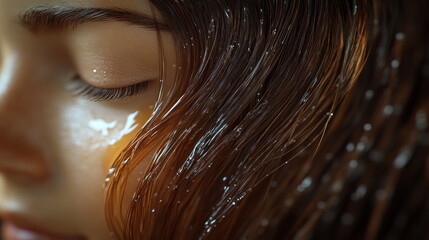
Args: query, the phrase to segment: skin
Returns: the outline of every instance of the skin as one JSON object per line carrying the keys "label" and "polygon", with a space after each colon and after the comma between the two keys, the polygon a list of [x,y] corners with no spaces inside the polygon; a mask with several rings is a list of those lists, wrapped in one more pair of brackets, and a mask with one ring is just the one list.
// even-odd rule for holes
{"label": "skin", "polygon": [[[118,7],[152,15],[148,1],[98,0],[73,1],[37,0],[0,0],[0,214],[13,214],[39,229],[57,234],[80,235],[92,240],[99,240],[111,238],[105,222],[103,184],[111,164],[120,150],[128,143],[138,129],[151,115],[160,90],[158,58],[158,40],[156,31],[120,22],[108,22],[86,23],[72,30],[49,32],[33,32],[21,25],[18,17],[28,9],[38,6],[59,6],[64,5],[82,7]],[[150,81],[147,89],[143,94],[119,100],[95,102],[83,96],[77,96],[68,89],[71,78],[78,73],[89,84],[102,88],[112,88],[128,86],[146,79],[156,79]],[[172,37],[168,32],[161,32],[167,68],[166,89],[170,88],[175,69],[175,55]],[[135,172],[140,172],[149,158]],[[137,181],[130,181],[131,189]]]}

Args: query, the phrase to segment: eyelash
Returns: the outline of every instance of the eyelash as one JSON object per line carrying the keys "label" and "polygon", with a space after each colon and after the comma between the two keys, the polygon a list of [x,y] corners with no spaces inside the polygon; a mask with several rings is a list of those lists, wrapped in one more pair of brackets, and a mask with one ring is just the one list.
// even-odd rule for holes
{"label": "eyelash", "polygon": [[82,96],[92,101],[99,102],[103,101],[107,101],[118,100],[137,95],[144,93],[148,87],[148,82],[146,81],[132,85],[118,88],[101,88],[95,87],[87,83],[78,76],[73,78],[72,82],[69,87],[69,88],[74,94],[78,96]]}

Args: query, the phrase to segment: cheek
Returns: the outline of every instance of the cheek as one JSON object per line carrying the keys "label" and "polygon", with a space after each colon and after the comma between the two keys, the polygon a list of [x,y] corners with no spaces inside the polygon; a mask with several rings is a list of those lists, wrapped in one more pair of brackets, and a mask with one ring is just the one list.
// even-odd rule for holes
{"label": "cheek", "polygon": [[137,132],[150,116],[152,112],[150,105],[142,107],[138,110],[131,110],[117,109],[109,107],[103,107],[98,103],[91,103],[87,101],[73,101],[73,104],[63,107],[60,117],[60,130],[56,139],[60,139],[53,148],[57,150],[56,157],[61,160],[55,162],[56,166],[51,166],[58,170],[53,174],[57,174],[56,178],[61,180],[62,185],[61,187],[69,192],[69,197],[67,200],[75,206],[77,213],[90,216],[82,220],[81,224],[95,229],[104,228],[105,221],[104,208],[105,201],[104,196],[104,185],[111,165],[118,155],[132,139]]}

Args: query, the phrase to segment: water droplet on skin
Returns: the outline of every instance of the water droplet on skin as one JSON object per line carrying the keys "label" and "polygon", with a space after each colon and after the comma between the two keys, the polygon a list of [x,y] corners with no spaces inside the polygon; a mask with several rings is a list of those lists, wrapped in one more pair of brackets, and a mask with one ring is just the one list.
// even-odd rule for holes
{"label": "water droplet on skin", "polygon": [[139,114],[139,112],[137,111],[128,116],[124,127],[120,132],[118,137],[115,138],[110,141],[110,145],[114,145],[115,144],[126,136],[130,134],[135,130],[136,130],[139,124],[138,125],[137,117]]}
{"label": "water droplet on skin", "polygon": [[88,122],[88,126],[92,129],[97,132],[99,132],[105,137],[109,135],[109,132],[117,126],[117,121],[107,122],[105,120],[101,119],[93,119],[95,120],[91,120]]}
{"label": "water droplet on skin", "polygon": [[97,73],[97,70],[95,69],[93,69],[93,73]]}

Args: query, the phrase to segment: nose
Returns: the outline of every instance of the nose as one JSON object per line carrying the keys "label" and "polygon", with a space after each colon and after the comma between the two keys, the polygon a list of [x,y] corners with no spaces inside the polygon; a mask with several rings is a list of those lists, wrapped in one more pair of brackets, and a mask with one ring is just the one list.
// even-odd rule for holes
{"label": "nose", "polygon": [[15,179],[24,179],[28,181],[42,181],[46,179],[48,175],[48,170],[45,159],[45,155],[40,144],[42,141],[37,126],[35,112],[37,112],[36,106],[37,98],[33,91],[34,89],[34,84],[31,65],[25,65],[18,57],[9,55],[4,61],[0,71],[0,174],[8,178]]}

